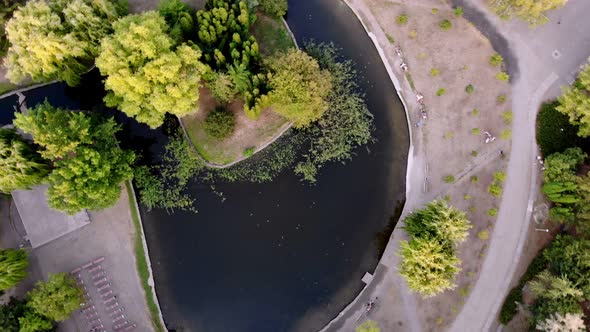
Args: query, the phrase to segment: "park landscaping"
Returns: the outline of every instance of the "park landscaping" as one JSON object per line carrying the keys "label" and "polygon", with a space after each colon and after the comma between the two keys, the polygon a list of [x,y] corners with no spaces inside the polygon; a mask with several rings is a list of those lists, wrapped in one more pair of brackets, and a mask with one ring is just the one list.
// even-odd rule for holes
{"label": "park landscaping", "polygon": [[[407,104],[414,142],[421,150],[419,158],[423,159],[425,178],[416,199],[414,213],[428,207],[431,201],[443,201],[454,210],[461,211],[470,222],[463,241],[445,240],[446,246],[436,249],[423,240],[441,237],[430,232],[428,236],[411,232],[408,244],[401,242],[399,252],[402,268],[412,262],[423,265],[424,274],[401,272],[411,291],[416,292],[417,318],[424,330],[441,330],[450,325],[461,309],[479,275],[498,214],[506,176],[505,171],[510,151],[512,120],[509,76],[502,56],[495,51],[485,37],[463,18],[463,8],[442,5],[436,1],[425,1],[415,4],[369,0],[366,5],[379,24],[370,24],[382,30],[377,35],[379,43],[392,66],[403,77],[401,93]],[[385,300],[388,307],[404,306],[398,297]],[[409,248],[417,254],[421,250],[422,260],[408,258]],[[423,103],[427,118],[422,120],[417,99]],[[395,329],[395,325],[383,325],[382,329]],[[395,286],[395,292],[403,292]],[[400,316],[397,321],[404,322]]]}

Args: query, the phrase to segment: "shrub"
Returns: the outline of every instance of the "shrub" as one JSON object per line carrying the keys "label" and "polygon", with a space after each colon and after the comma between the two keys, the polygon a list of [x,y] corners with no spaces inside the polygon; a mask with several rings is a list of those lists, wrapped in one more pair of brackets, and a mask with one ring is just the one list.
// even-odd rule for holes
{"label": "shrub", "polygon": [[475,108],[474,108],[471,113],[473,116],[476,116],[480,114],[480,113],[479,109]]}
{"label": "shrub", "polygon": [[471,151],[471,156],[476,157],[478,156],[478,151],[474,150]]}
{"label": "shrub", "polygon": [[409,37],[412,39],[416,38],[417,36],[417,31],[413,30],[412,29],[409,33]]}
{"label": "shrub", "polygon": [[472,84],[468,84],[470,85],[467,85],[465,89],[466,93],[470,94],[474,92],[474,86]]}
{"label": "shrub", "polygon": [[447,131],[446,133],[445,131],[444,138],[447,139],[451,139],[454,135],[455,134],[451,131]]}
{"label": "shrub", "polygon": [[250,148],[246,148],[243,153],[245,157],[251,157],[254,153],[256,148],[254,147],[248,147]]}
{"label": "shrub", "polygon": [[497,208],[490,208],[488,211],[488,215],[492,217],[496,216],[498,212]]}
{"label": "shrub", "polygon": [[502,187],[496,183],[494,181],[488,188],[488,192],[495,197],[497,197],[501,196],[502,192]]}
{"label": "shrub", "polygon": [[452,175],[447,175],[443,178],[444,182],[449,183],[454,183],[455,181],[455,177]]}
{"label": "shrub", "polygon": [[458,17],[460,17],[464,15],[464,9],[461,7],[459,6],[453,9],[453,11],[454,15]]}
{"label": "shrub", "polygon": [[511,137],[512,133],[510,129],[504,129],[501,133],[500,137],[503,139],[507,139],[505,140],[511,139]]}
{"label": "shrub", "polygon": [[480,240],[485,240],[489,239],[489,232],[488,230],[484,230],[477,233],[479,234],[477,235]]}
{"label": "shrub", "polygon": [[536,138],[539,145],[544,156],[547,156],[557,152],[562,152],[568,148],[579,145],[580,139],[577,135],[577,128],[570,123],[567,115],[560,113],[555,108],[560,105],[558,101],[553,101],[548,103],[543,104],[537,118],[537,129]]}
{"label": "shrub", "polygon": [[418,54],[418,59],[422,60],[423,59],[426,57],[426,53],[424,52],[422,52]]}
{"label": "shrub", "polygon": [[499,319],[502,324],[506,324],[510,322],[517,312],[517,307],[518,309],[517,303],[522,301],[522,286],[518,285],[511,290],[506,298],[499,315]]}
{"label": "shrub", "polygon": [[501,81],[508,82],[510,78],[510,76],[505,72],[502,71],[496,74],[496,79],[500,80]]}
{"label": "shrub", "polygon": [[440,11],[436,8],[432,8],[431,11],[433,14],[436,14]]}
{"label": "shrub", "polygon": [[473,197],[471,195],[467,194],[465,194],[464,197],[465,200],[469,200]]}
{"label": "shrub", "polygon": [[471,182],[474,183],[478,183],[479,179],[478,180],[478,176],[472,176],[471,178]]}
{"label": "shrub", "polygon": [[502,94],[501,94],[497,96],[497,100],[496,98],[498,104],[501,104],[505,102],[506,100],[506,95]]}
{"label": "shrub", "polygon": [[508,125],[512,124],[513,118],[513,112],[511,111],[505,111],[502,113],[502,117],[503,119],[505,124]]}
{"label": "shrub", "polygon": [[392,45],[393,43],[394,45],[395,41],[394,37],[388,34],[386,34],[386,36],[388,40]]}
{"label": "shrub", "polygon": [[503,57],[497,53],[489,57],[489,62],[492,66],[496,67],[500,66],[503,62]]}
{"label": "shrub", "polygon": [[443,88],[439,88],[436,92],[437,97],[438,96],[441,96],[445,94],[446,92],[447,91]]}
{"label": "shrub", "polygon": [[433,78],[434,77],[438,76],[440,72],[439,69],[435,68],[433,68],[430,70],[430,74]]}
{"label": "shrub", "polygon": [[0,250],[0,290],[3,291],[11,288],[17,284],[27,276],[28,260],[28,255],[26,251],[13,249]]}
{"label": "shrub", "polygon": [[399,25],[402,25],[407,23],[408,21],[408,15],[406,14],[402,14],[398,16],[397,15],[397,20],[396,20]]}
{"label": "shrub", "polygon": [[472,130],[472,134],[475,135],[479,135],[480,130],[478,129],[480,128],[473,128]]}
{"label": "shrub", "polygon": [[233,133],[235,125],[235,118],[233,113],[229,111],[222,107],[218,107],[208,114],[205,121],[203,125],[204,131],[210,136],[217,139],[224,139],[228,137]]}
{"label": "shrub", "polygon": [[447,18],[439,23],[439,28],[446,31],[447,30],[449,30],[452,26],[452,24]]}
{"label": "shrub", "polygon": [[287,12],[288,8],[288,0],[259,0],[259,6],[262,11],[266,14],[273,17],[280,17],[284,16]]}
{"label": "shrub", "polygon": [[505,173],[500,171],[501,172],[496,172],[494,175],[494,180],[500,182],[504,182],[506,179],[506,175]]}

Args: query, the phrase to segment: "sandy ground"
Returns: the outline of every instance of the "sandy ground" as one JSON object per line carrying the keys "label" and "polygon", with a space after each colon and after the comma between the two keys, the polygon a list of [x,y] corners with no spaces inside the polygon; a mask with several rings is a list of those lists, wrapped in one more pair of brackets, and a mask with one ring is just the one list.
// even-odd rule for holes
{"label": "sandy ground", "polygon": [[221,141],[208,136],[202,126],[208,114],[219,105],[206,87],[200,89],[199,111],[188,115],[181,119],[185,125],[192,142],[201,155],[209,162],[220,165],[228,164],[244,157],[244,151],[248,148],[254,147],[258,150],[265,145],[266,142],[273,140],[277,133],[281,133],[286,128],[290,126],[286,119],[270,110],[264,110],[258,119],[254,120],[247,117],[243,109],[243,103],[240,99],[227,105],[227,109],[233,113],[236,121],[235,125],[235,129],[231,136]]}

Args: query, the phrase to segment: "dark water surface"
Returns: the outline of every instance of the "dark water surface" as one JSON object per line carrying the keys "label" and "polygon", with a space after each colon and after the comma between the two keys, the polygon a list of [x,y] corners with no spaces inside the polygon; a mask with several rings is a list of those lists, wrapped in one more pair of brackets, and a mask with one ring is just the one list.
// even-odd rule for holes
{"label": "dark water surface", "polygon": [[[398,203],[404,200],[406,164],[409,139],[404,111],[375,48],[352,12],[340,0],[290,0],[288,22],[298,40],[332,41],[342,48],[344,55],[356,63],[370,110],[375,116],[377,142],[366,149],[359,149],[354,160],[345,165],[337,164],[324,168],[316,186],[305,185],[289,169],[269,184],[232,183],[216,185],[226,198],[224,202],[210,190],[209,185],[193,183],[189,190],[197,200],[198,214],[179,212],[169,215],[163,210],[141,211],[153,267],[158,295],[166,323],[171,330],[212,332],[241,331],[251,332],[316,331],[327,323],[356,296],[362,287],[360,280],[365,272],[372,272],[378,263],[374,236],[386,226]],[[96,72],[89,74],[81,88],[73,89],[57,84],[25,92],[30,107],[46,98],[54,105],[86,109],[104,109],[100,102],[103,93],[98,76]],[[167,140],[161,131],[153,131],[118,112],[112,112],[124,126],[122,145],[145,151],[146,157],[156,157]],[[5,105],[13,102],[2,100],[0,106],[4,114]]]}

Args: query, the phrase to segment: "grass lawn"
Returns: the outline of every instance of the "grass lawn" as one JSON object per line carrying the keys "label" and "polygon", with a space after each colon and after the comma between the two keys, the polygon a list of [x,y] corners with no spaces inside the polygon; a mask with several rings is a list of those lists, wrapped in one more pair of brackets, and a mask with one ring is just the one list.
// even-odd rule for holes
{"label": "grass lawn", "polygon": [[[225,165],[251,155],[252,148],[256,151],[266,143],[274,138],[280,132],[288,126],[288,120],[268,109],[263,111],[258,119],[252,120],[245,115],[243,108],[243,101],[236,100],[227,105],[228,110],[234,113],[236,121],[234,132],[231,136],[221,141],[207,135],[203,129],[203,124],[208,113],[215,109],[218,104],[207,88],[200,88],[199,111],[181,118],[192,143],[201,156],[208,162],[219,165]],[[260,49],[260,53],[264,57],[296,46],[281,20],[272,18],[258,13],[256,22],[251,28],[251,32],[257,39]]]}
{"label": "grass lawn", "polygon": [[281,20],[269,17],[260,13],[257,13],[257,19],[251,28],[251,32],[256,38],[259,44],[260,49],[260,53],[263,57],[268,56],[280,51],[284,51],[295,46],[295,44],[286,28]]}
{"label": "grass lawn", "polygon": [[130,209],[132,216],[136,234],[135,247],[135,252],[137,268],[145,294],[150,314],[153,327],[158,332],[164,332],[165,328],[161,324],[159,318],[159,310],[157,305],[154,300],[152,287],[149,285],[148,281],[150,277],[146,255],[142,241],[143,234],[136,206],[134,193],[131,189],[130,182],[126,181],[125,183],[128,195]]}
{"label": "grass lawn", "polygon": [[1,95],[12,90],[16,87],[15,85],[10,83],[0,82],[0,95]]}
{"label": "grass lawn", "polygon": [[218,104],[206,88],[201,88],[200,93],[200,102],[199,111],[188,115],[181,119],[185,126],[192,143],[201,156],[208,162],[219,165],[225,165],[244,157],[246,150],[253,147],[257,148],[263,145],[274,137],[278,133],[288,125],[288,120],[270,110],[264,110],[256,121],[247,117],[243,110],[243,102],[239,100],[234,101],[227,106],[228,110],[234,113],[236,122],[234,131],[231,136],[221,141],[206,134],[203,128],[203,124],[208,113],[215,109]]}

